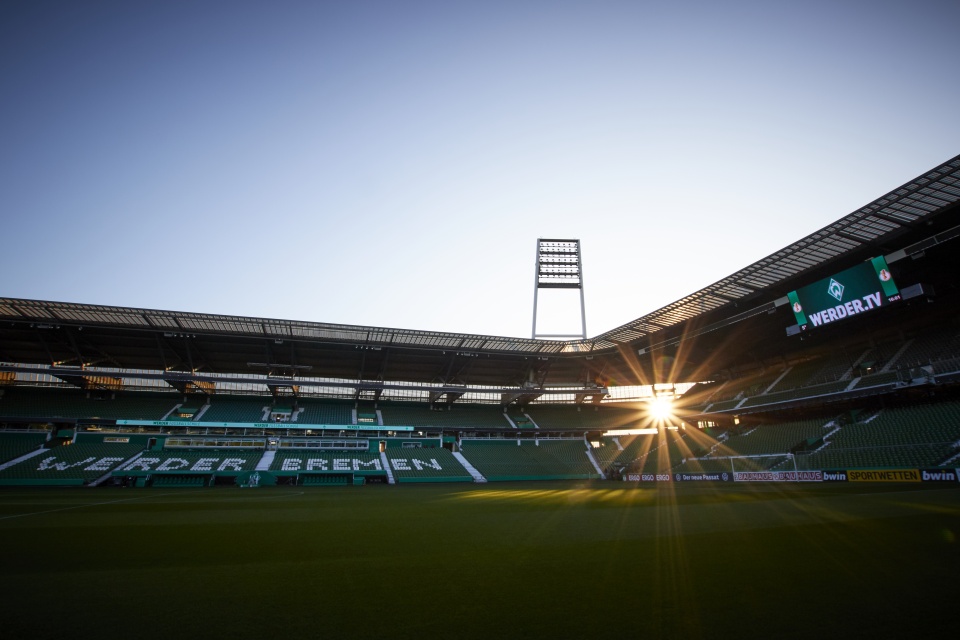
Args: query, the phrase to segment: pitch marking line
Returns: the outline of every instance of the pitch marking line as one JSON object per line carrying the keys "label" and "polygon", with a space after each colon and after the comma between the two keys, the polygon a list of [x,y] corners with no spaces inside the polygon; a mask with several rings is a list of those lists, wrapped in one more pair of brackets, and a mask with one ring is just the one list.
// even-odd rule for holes
{"label": "pitch marking line", "polygon": [[[0,521],[4,520],[36,515],[40,515],[83,508],[107,505],[131,501],[175,495],[181,497],[187,497],[190,495],[177,492],[168,492],[164,493],[139,496],[123,499],[94,503],[89,503],[61,508],[4,516],[0,516]],[[244,497],[239,499],[246,501],[251,499],[258,500],[277,498],[302,496],[306,492],[296,492],[279,495],[256,497]],[[206,502],[209,500],[201,500],[201,502]]]}
{"label": "pitch marking line", "polygon": [[95,503],[90,503],[55,509],[4,516],[0,516],[0,520],[4,520],[28,516],[39,515],[69,510],[106,505],[136,500],[141,500],[150,497],[157,497],[163,495],[175,495],[172,493],[165,493],[163,494],[156,494],[153,496],[136,496],[131,498]]}

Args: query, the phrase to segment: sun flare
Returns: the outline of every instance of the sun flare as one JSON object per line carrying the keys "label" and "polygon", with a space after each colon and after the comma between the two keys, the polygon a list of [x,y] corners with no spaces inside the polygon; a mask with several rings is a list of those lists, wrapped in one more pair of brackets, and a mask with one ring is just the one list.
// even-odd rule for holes
{"label": "sun flare", "polygon": [[672,398],[661,396],[656,398],[649,403],[649,409],[651,417],[658,420],[666,420],[672,415],[673,409],[673,405]]}

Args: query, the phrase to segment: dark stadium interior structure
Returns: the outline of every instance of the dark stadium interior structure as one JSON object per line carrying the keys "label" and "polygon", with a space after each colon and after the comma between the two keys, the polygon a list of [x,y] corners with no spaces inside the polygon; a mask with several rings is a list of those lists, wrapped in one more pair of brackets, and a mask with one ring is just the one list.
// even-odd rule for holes
{"label": "dark stadium interior structure", "polygon": [[[0,298],[0,426],[9,433],[44,430],[52,435],[44,446],[78,442],[82,433],[149,433],[149,425],[120,425],[118,416],[166,423],[156,431],[160,436],[259,437],[253,448],[268,446],[269,437],[367,438],[371,453],[378,439],[416,435],[437,438],[438,448],[469,450],[460,437],[570,439],[603,444],[603,432],[652,424],[632,415],[647,403],[610,397],[615,387],[696,383],[675,402],[668,426],[687,430],[699,426],[710,442],[693,435],[658,466],[643,462],[652,455],[650,445],[629,455],[594,455],[583,476],[604,477],[638,467],[667,471],[716,453],[717,443],[740,435],[750,425],[820,420],[821,424],[858,424],[858,416],[928,406],[933,399],[951,404],[960,389],[960,298],[956,281],[960,230],[960,159],[958,155],[820,230],[703,289],[622,326],[588,339],[557,341],[369,327]],[[884,256],[904,299],[871,313],[788,335],[795,322],[786,294],[878,256]],[[212,407],[243,402],[244,397],[257,399],[251,414],[221,412],[225,423],[250,422],[249,429],[190,429]],[[149,410],[102,411],[125,398],[176,400]],[[348,427],[296,432],[297,417],[312,405],[322,424]],[[928,458],[903,463],[917,468],[956,462],[949,446]],[[783,453],[796,453],[825,443],[816,433],[797,437]],[[61,407],[79,399],[100,401],[97,411]],[[389,430],[390,425],[415,427],[409,434]],[[175,418],[173,406],[193,410]],[[616,441],[617,452],[628,450],[629,443]],[[864,466],[896,467],[882,460]],[[829,468],[852,466],[844,459]],[[960,432],[941,436],[960,441]]]}

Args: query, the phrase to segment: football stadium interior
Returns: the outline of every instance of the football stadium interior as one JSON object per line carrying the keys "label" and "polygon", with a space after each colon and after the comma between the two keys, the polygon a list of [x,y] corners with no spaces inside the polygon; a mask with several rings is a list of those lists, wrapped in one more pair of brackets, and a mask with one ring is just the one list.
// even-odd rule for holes
{"label": "football stadium interior", "polygon": [[595,337],[570,340],[524,339],[3,298],[0,302],[0,484],[162,487],[443,483],[554,480],[669,482],[684,480],[810,480],[861,478],[954,478],[960,459],[960,295],[957,283],[960,225],[960,155],[925,173],[804,238],[659,310]]}
{"label": "football stadium interior", "polygon": [[0,539],[3,543],[0,633],[4,638],[133,637],[554,638],[632,637],[683,638],[950,637],[956,628],[954,583],[960,567],[960,313],[957,269],[960,246],[960,155],[780,251],[668,306],[593,338],[526,339],[0,298]]}

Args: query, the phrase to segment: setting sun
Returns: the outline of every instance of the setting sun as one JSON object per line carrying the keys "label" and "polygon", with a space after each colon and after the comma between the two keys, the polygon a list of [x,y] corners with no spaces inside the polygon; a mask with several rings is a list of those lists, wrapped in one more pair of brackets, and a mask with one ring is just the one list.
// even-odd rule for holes
{"label": "setting sun", "polygon": [[649,406],[650,415],[655,419],[660,420],[665,420],[671,416],[673,408],[672,398],[664,396],[660,396],[650,401]]}

